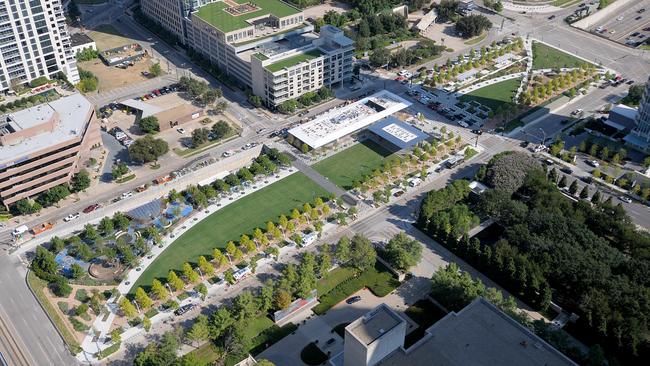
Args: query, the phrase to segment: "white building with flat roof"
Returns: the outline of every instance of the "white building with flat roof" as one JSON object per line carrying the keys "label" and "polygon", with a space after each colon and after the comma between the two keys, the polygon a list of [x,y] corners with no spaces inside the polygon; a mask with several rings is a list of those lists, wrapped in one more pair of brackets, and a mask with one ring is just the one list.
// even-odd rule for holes
{"label": "white building with flat roof", "polygon": [[367,127],[373,123],[410,106],[410,102],[391,92],[384,90],[348,105],[333,109],[311,121],[291,129],[288,132],[290,136],[289,142],[296,146],[307,144],[310,148],[315,149],[333,142],[343,137]]}

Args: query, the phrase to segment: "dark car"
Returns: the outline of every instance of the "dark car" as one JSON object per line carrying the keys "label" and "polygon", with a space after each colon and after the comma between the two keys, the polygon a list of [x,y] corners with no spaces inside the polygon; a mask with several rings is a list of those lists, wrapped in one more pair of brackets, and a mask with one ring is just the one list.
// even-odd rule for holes
{"label": "dark car", "polygon": [[627,85],[631,85],[634,84],[634,80],[630,80],[626,82]]}
{"label": "dark car", "polygon": [[193,304],[190,304],[182,306],[175,311],[174,314],[178,316],[182,315],[191,310],[194,309],[195,305]]}
{"label": "dark car", "polygon": [[573,173],[572,169],[571,169],[567,167],[564,167],[560,169],[560,171],[566,174],[571,174]]}
{"label": "dark car", "polygon": [[477,135],[482,135],[483,131],[479,129],[474,129],[472,130],[471,131],[471,132]]}
{"label": "dark car", "polygon": [[530,143],[528,141],[524,141],[519,145],[523,148],[527,148],[528,147]]}
{"label": "dark car", "polygon": [[556,16],[554,15],[552,15],[548,17],[548,20],[552,20],[556,18]]}
{"label": "dark car", "polygon": [[347,299],[346,302],[348,304],[352,304],[357,302],[361,300],[361,296],[354,296],[352,297]]}
{"label": "dark car", "polygon": [[99,204],[94,204],[87,207],[83,210],[83,213],[88,213],[92,212],[97,209],[101,207],[100,206]]}

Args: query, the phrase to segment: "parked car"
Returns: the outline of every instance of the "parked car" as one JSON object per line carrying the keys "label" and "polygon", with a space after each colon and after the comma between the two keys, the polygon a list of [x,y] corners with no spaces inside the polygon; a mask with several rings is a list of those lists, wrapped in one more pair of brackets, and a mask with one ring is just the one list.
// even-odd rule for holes
{"label": "parked car", "polygon": [[477,135],[482,135],[483,131],[479,129],[474,129],[472,130],[471,131],[471,132]]}
{"label": "parked car", "polygon": [[77,213],[70,214],[64,218],[64,221],[67,222],[74,220],[80,217],[80,213],[77,212]]}
{"label": "parked car", "polygon": [[592,166],[593,167],[599,167],[600,164],[599,163],[597,160],[588,160],[587,163],[588,164]]}
{"label": "parked car", "polygon": [[121,195],[121,199],[125,199],[133,196],[133,192],[131,191],[127,191],[129,192],[125,192]]}
{"label": "parked car", "polygon": [[188,304],[178,308],[174,313],[174,314],[178,316],[182,315],[195,308],[196,305],[194,304]]}
{"label": "parked car", "polygon": [[87,213],[86,214],[94,211],[101,207],[99,204],[93,204],[87,207],[83,210],[83,213]]}
{"label": "parked car", "polygon": [[400,190],[394,193],[393,194],[394,197],[399,197],[404,194],[404,191],[402,190]]}
{"label": "parked car", "polygon": [[572,169],[571,169],[567,167],[564,167],[560,169],[560,171],[566,174],[570,174],[569,175],[573,173]]}
{"label": "parked car", "polygon": [[355,296],[348,298],[346,301],[347,304],[352,304],[357,302],[361,300],[361,296]]}
{"label": "parked car", "polygon": [[632,203],[632,199],[630,197],[626,196],[619,196],[619,199],[624,202],[628,203]]}
{"label": "parked car", "polygon": [[179,132],[181,134],[185,134],[186,130],[183,128],[177,128],[177,132]]}

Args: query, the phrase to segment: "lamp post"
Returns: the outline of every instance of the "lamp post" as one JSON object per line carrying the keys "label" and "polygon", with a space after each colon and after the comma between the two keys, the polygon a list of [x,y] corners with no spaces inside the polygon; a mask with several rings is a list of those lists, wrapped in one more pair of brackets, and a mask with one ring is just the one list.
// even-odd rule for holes
{"label": "lamp post", "polygon": [[545,145],[546,135],[545,129],[544,131],[540,126],[539,130],[543,133],[543,138],[541,144],[544,145]]}
{"label": "lamp post", "polygon": [[169,284],[170,283],[165,283],[165,284],[167,288],[170,293],[171,296],[173,293],[173,292]]}
{"label": "lamp post", "polygon": [[134,300],[131,302],[135,305],[139,315],[140,312],[140,309],[138,303]]}

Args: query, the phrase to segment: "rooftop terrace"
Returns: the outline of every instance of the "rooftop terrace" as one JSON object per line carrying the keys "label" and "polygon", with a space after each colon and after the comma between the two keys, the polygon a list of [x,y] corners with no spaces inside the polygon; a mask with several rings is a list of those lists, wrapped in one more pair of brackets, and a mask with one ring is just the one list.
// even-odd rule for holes
{"label": "rooftop terrace", "polygon": [[312,49],[314,50],[307,51],[288,58],[282,59],[275,63],[270,64],[265,66],[266,69],[271,72],[276,72],[281,70],[285,68],[291,67],[303,62],[314,59],[318,57],[322,56],[322,52],[316,49]]}
{"label": "rooftop terrace", "polygon": [[[279,18],[284,17],[302,12],[302,10],[296,8],[280,0],[230,0],[211,3],[201,7],[193,14],[225,33],[251,26],[250,20],[271,14]],[[243,5],[239,7],[232,6],[235,3]]]}
{"label": "rooftop terrace", "polygon": [[289,130],[290,134],[313,148],[321,147],[342,137],[366,127],[373,123],[407,107],[411,105],[411,103],[396,95],[388,91],[384,90],[370,96],[348,105],[330,110],[313,120]]}

